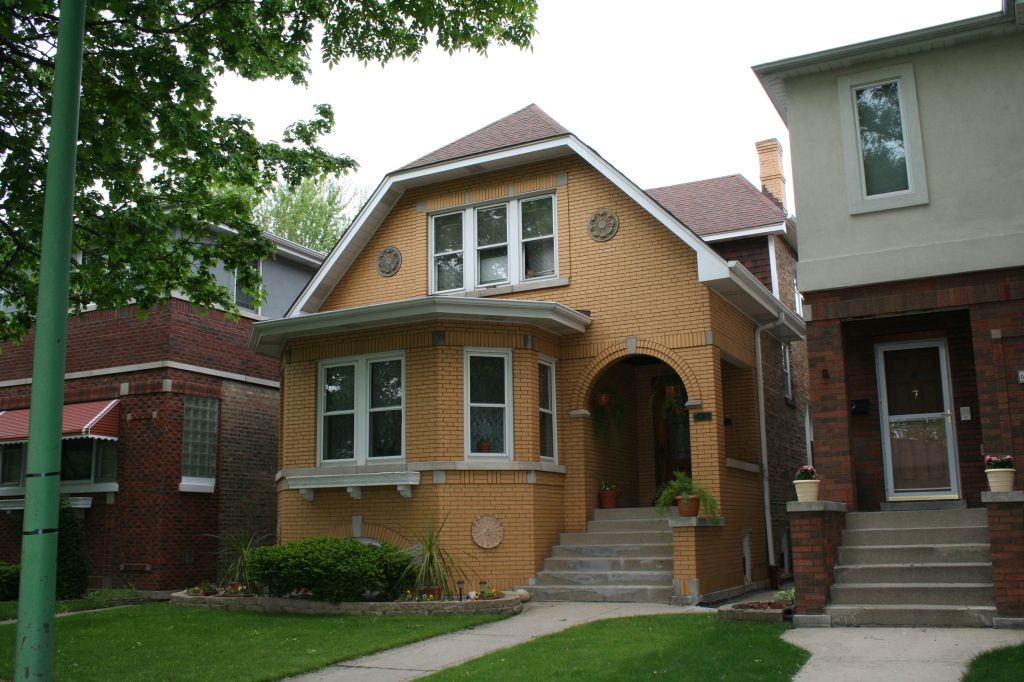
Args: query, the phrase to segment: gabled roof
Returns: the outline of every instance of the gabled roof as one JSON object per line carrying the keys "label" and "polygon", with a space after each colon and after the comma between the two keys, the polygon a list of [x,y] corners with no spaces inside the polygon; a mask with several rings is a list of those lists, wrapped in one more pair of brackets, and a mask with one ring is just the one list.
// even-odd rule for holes
{"label": "gabled roof", "polygon": [[786,212],[756,188],[742,175],[737,174],[646,190],[649,195],[697,234],[704,237],[782,223],[786,220]]}
{"label": "gabled roof", "polygon": [[533,103],[526,107],[473,132],[404,166],[399,170],[404,170],[470,155],[571,133],[554,120]]}

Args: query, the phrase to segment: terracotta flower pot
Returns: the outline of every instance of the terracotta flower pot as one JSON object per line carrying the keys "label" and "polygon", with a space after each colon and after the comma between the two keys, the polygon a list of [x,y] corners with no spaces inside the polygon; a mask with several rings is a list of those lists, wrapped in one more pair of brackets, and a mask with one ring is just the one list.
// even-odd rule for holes
{"label": "terracotta flower pot", "polygon": [[799,501],[803,502],[818,501],[818,490],[820,481],[816,479],[809,480],[795,480],[794,483]]}
{"label": "terracotta flower pot", "polygon": [[614,509],[618,507],[618,498],[621,491],[613,490],[599,490],[600,504],[602,509]]}
{"label": "terracotta flower pot", "polygon": [[425,586],[420,589],[420,595],[428,597],[428,598],[432,596],[435,601],[440,601],[443,597],[443,586],[439,585],[433,586]]}
{"label": "terracotta flower pot", "polygon": [[482,441],[477,443],[477,451],[487,453],[491,451],[492,446],[490,442]]}
{"label": "terracotta flower pot", "polygon": [[1011,468],[998,468],[996,469],[986,469],[985,472],[988,478],[990,490],[992,492],[1012,492],[1015,475],[1015,469]]}
{"label": "terracotta flower pot", "polygon": [[680,386],[676,385],[669,385],[665,387],[664,392],[666,397],[673,398],[677,398],[680,394]]}
{"label": "terracotta flower pot", "polygon": [[695,517],[698,515],[700,507],[700,498],[696,495],[690,495],[685,498],[682,496],[677,496],[675,499],[681,516],[688,517]]}
{"label": "terracotta flower pot", "polygon": [[611,401],[611,395],[606,393],[599,393],[595,395],[595,401],[598,406],[605,407],[609,405]]}

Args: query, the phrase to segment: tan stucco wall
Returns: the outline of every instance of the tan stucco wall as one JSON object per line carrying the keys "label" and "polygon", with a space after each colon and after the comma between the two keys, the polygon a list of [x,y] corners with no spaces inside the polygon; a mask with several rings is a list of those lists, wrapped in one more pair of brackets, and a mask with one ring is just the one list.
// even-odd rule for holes
{"label": "tan stucco wall", "polygon": [[[873,283],[1014,266],[1024,263],[1024,128],[1019,121],[1024,94],[1024,32],[1005,36],[907,55],[835,71],[786,80],[796,210],[799,220],[800,248],[799,280],[802,292]],[[930,200],[929,204],[850,215],[839,111],[837,77],[908,62],[913,64]]]}

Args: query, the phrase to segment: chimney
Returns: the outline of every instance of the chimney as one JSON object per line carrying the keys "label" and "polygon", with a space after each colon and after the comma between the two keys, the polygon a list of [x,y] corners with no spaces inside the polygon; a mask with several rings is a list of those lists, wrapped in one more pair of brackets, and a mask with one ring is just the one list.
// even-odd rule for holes
{"label": "chimney", "polygon": [[771,197],[785,210],[786,192],[785,194],[786,181],[783,174],[783,148],[777,139],[773,138],[755,143],[759,158],[761,190]]}

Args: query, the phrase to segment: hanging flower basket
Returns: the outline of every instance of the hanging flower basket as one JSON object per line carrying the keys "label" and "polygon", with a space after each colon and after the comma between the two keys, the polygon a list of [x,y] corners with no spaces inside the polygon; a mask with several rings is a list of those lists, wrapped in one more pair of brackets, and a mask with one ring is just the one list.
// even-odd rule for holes
{"label": "hanging flower basket", "polygon": [[611,401],[611,395],[607,393],[597,393],[594,398],[597,405],[601,407],[605,407],[609,405]]}
{"label": "hanging flower basket", "polygon": [[671,398],[675,398],[679,397],[681,389],[679,385],[667,385],[664,390],[665,396]]}

